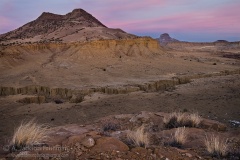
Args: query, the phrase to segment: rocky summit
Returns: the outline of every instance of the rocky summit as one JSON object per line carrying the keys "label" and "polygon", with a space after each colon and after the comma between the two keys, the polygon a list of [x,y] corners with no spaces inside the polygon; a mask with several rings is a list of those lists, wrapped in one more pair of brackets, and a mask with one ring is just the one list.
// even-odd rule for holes
{"label": "rocky summit", "polygon": [[168,33],[163,33],[165,34],[161,34],[159,38],[156,39],[160,42],[160,44],[164,45],[170,42],[177,42],[179,41],[175,39],[170,37]]}
{"label": "rocky summit", "polygon": [[133,38],[137,36],[129,34],[120,29],[112,29],[107,27],[89,13],[82,9],[74,9],[73,11],[65,15],[61,15],[45,12],[44,12],[35,20],[28,23],[17,29],[4,34],[0,35],[0,41],[5,43],[23,43],[44,42],[61,42],[84,41],[104,39],[118,39]]}

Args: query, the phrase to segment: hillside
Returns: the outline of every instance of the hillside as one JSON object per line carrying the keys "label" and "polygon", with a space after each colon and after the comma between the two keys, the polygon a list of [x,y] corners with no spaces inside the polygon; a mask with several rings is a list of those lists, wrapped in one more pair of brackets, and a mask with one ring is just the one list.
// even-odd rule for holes
{"label": "hillside", "polygon": [[82,9],[76,9],[71,12],[65,15],[59,15],[51,13],[44,12],[35,20],[26,24],[21,27],[17,29],[4,34],[0,35],[0,41],[5,44],[8,43],[14,43],[19,44],[18,43],[49,42],[63,42],[84,41],[104,39],[118,39],[135,38],[136,36],[127,33],[120,29],[113,29],[107,27],[94,17],[90,14]]}

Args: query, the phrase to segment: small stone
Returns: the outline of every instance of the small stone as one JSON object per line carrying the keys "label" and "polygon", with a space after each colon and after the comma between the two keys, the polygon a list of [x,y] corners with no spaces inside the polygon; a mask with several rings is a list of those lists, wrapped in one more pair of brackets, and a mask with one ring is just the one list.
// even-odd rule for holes
{"label": "small stone", "polygon": [[193,156],[189,153],[186,153],[186,156],[190,158]]}
{"label": "small stone", "polygon": [[76,156],[78,156],[78,157],[82,155],[84,153],[81,151],[77,151]]}
{"label": "small stone", "polygon": [[81,142],[82,145],[88,148],[90,148],[94,146],[95,144],[95,140],[94,139],[90,137],[85,137],[87,138],[84,138]]}

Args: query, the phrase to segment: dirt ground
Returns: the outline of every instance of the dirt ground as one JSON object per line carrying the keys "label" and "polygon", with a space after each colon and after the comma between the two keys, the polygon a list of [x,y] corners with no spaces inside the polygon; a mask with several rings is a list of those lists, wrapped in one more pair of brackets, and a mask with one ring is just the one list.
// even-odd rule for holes
{"label": "dirt ground", "polygon": [[[24,120],[29,120],[35,118],[37,122],[47,124],[52,127],[61,126],[72,124],[92,124],[100,118],[112,115],[127,114],[134,114],[142,111],[159,112],[171,112],[175,111],[192,112],[198,112],[202,117],[219,121],[227,125],[230,129],[239,131],[239,127],[235,128],[229,124],[230,120],[240,121],[240,74],[233,74],[229,75],[215,76],[204,78],[192,79],[190,83],[181,84],[163,91],[149,92],[140,91],[124,94],[115,94],[93,93],[85,96],[81,103],[72,103],[66,102],[59,104],[53,102],[38,104],[33,103],[29,104],[19,103],[18,100],[32,95],[9,95],[0,97],[0,143],[4,144],[8,143],[16,127]],[[211,74],[226,70],[230,71],[240,69],[240,61],[237,59],[227,58],[217,54],[212,54],[208,52],[193,52],[167,51],[164,55],[149,58],[133,57],[113,57],[96,59],[92,58],[73,61],[67,61],[64,56],[58,56],[54,57],[51,53],[31,55],[23,55],[24,61],[20,60],[17,64],[0,65],[1,72],[0,77],[1,86],[15,87],[33,85],[40,85],[52,87],[62,87],[74,89],[89,88],[99,86],[116,86],[140,84],[151,81],[165,79],[170,79],[175,76],[185,75],[190,76],[194,74]],[[51,61],[48,60],[52,57]]]}
{"label": "dirt ground", "polygon": [[[197,112],[203,117],[216,120],[229,124],[228,120],[235,120],[240,121],[240,80],[239,82],[240,75],[228,75],[230,76],[225,76],[197,79],[190,83],[177,86],[175,89],[167,91],[152,92],[135,92],[127,94],[108,95],[97,93],[87,96],[83,102],[79,104],[66,103],[58,104],[53,103],[37,104],[22,104],[15,101],[19,99],[20,95],[10,96],[0,98],[1,104],[1,109],[0,111],[2,115],[0,118],[1,124],[0,133],[2,137],[8,137],[12,134],[14,129],[22,120],[26,120],[34,118],[41,123],[46,123],[52,126],[71,124],[90,124],[95,120],[110,115],[134,113],[137,113],[141,111],[164,112],[182,111],[191,112]],[[7,140],[7,138],[3,138],[3,142]]]}

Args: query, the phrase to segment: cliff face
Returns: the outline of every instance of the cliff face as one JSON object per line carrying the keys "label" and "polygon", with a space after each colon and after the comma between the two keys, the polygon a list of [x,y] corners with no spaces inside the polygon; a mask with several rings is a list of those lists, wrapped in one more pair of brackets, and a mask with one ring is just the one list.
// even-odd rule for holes
{"label": "cliff face", "polygon": [[9,46],[0,46],[1,54],[1,56],[3,56],[18,55],[23,53],[26,54],[35,54],[39,53],[43,54],[46,52],[58,53],[60,52],[66,54],[68,53],[71,54],[75,53],[81,55],[81,54],[96,55],[102,55],[101,53],[105,53],[103,55],[105,55],[109,53],[111,55],[125,55],[129,56],[134,55],[145,55],[158,54],[163,52],[161,47],[159,46],[158,42],[150,38],[136,38],[138,39],[116,40],[99,40],[87,42],[60,43],[56,43],[36,44],[38,43],[32,44],[15,45]]}
{"label": "cliff face", "polygon": [[100,40],[88,42],[59,43],[33,44],[14,45],[8,46],[0,46],[0,69],[3,68],[14,67],[24,63],[26,61],[28,61],[29,57],[36,55],[41,57],[39,58],[43,60],[45,55],[52,56],[49,58],[45,58],[46,63],[54,61],[59,61],[57,62],[61,63],[66,60],[66,63],[71,63],[68,61],[72,61],[76,62],[83,59],[90,58],[102,58],[106,57],[109,58],[129,56],[132,57],[152,57],[163,53],[163,49],[159,45],[157,41],[150,38],[136,38],[138,39],[118,40]]}
{"label": "cliff face", "polygon": [[[17,86],[40,85],[55,87],[83,87],[86,85],[98,86],[99,85],[105,85],[118,83],[119,84],[125,83],[127,79],[138,80],[141,73],[145,71],[152,61],[159,58],[164,52],[164,51],[156,40],[149,38],[135,38],[137,39],[113,40],[99,40],[87,42],[57,43],[40,43],[4,46],[0,46],[0,84],[4,86]],[[157,59],[155,62],[158,63]]]}

